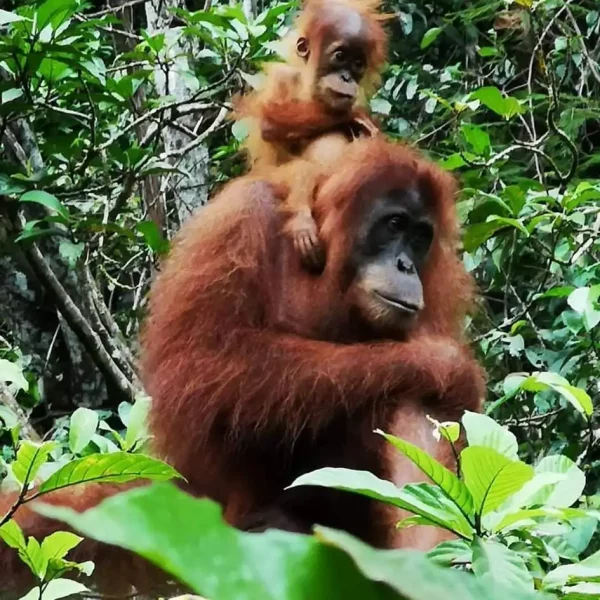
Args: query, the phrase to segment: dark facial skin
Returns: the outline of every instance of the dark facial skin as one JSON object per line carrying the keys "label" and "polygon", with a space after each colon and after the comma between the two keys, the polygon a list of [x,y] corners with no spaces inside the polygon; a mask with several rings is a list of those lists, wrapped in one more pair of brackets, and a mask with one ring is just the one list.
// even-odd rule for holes
{"label": "dark facial skin", "polygon": [[[349,112],[357,99],[360,83],[365,74],[367,63],[367,27],[362,17],[357,13],[339,5],[334,5],[324,10],[319,22],[325,25],[326,32],[322,41],[321,53],[316,70],[314,94],[316,99],[321,102],[332,112]],[[306,37],[300,37],[296,46],[297,54],[307,60],[310,55],[310,40]]]}
{"label": "dark facial skin", "polygon": [[425,305],[420,273],[425,265],[434,235],[433,224],[425,209],[421,196],[416,189],[393,191],[376,199],[358,234],[353,258],[356,268],[356,304],[363,315],[372,324],[406,330]]}

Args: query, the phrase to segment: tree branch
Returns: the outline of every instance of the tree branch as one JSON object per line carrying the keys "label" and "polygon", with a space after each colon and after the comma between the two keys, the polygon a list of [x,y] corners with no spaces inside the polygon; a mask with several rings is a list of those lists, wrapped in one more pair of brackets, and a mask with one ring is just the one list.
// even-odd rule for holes
{"label": "tree branch", "polygon": [[104,346],[101,338],[89,324],[79,308],[71,298],[49,266],[36,244],[32,243],[25,252],[35,272],[46,288],[53,295],[58,309],[69,325],[77,335],[98,366],[104,374],[121,392],[132,398],[136,391],[131,382],[116,364]]}

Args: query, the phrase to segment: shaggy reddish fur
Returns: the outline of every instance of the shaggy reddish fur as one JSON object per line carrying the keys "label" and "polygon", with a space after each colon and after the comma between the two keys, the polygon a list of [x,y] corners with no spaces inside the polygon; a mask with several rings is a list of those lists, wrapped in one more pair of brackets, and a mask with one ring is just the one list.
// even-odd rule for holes
{"label": "shaggy reddish fur", "polygon": [[[151,421],[156,453],[167,459],[187,478],[192,493],[209,496],[222,504],[228,521],[243,528],[271,524],[306,532],[314,522],[345,529],[379,546],[429,547],[440,539],[438,534],[428,537],[415,528],[395,534],[393,524],[399,515],[353,495],[310,487],[282,492],[298,475],[326,465],[368,470],[401,484],[423,478],[371,431],[377,427],[401,436],[429,450],[448,466],[452,460],[447,447],[434,443],[425,413],[441,419],[459,419],[464,409],[479,410],[483,392],[483,374],[462,343],[460,330],[473,293],[471,283],[455,254],[457,231],[452,178],[407,149],[373,139],[352,144],[341,166],[320,191],[314,208],[329,255],[324,275],[314,278],[301,269],[288,239],[281,234],[282,218],[272,187],[247,177],[235,181],[183,228],[151,292],[150,311],[143,337],[143,380],[153,400]],[[431,209],[436,225],[433,248],[424,275],[425,312],[408,339],[393,340],[394,334],[376,337],[351,307],[353,273],[349,259],[354,239],[376,192],[417,184]],[[57,527],[23,510],[17,512],[17,520],[33,535],[45,534]],[[78,496],[77,511],[96,504],[100,498],[95,487]],[[0,554],[3,576],[14,568],[5,548]],[[51,496],[57,504],[73,504],[73,492]],[[113,549],[93,557],[102,564],[115,556]]]}
{"label": "shaggy reddish fur", "polygon": [[[281,218],[269,186],[237,180],[184,229],[152,291],[149,317],[143,339],[143,368],[145,385],[153,399],[152,426],[156,451],[182,472],[196,492],[209,495],[224,505],[227,517],[233,524],[275,502],[284,487],[305,470],[327,465],[325,447],[334,461],[383,472],[376,455],[363,461],[363,449],[373,444],[372,426],[385,428],[404,398],[422,398],[430,402],[427,411],[447,413],[458,419],[465,408],[478,411],[483,394],[483,381],[479,367],[461,345],[460,332],[472,294],[472,285],[456,255],[457,228],[454,204],[454,186],[450,177],[403,147],[375,139],[355,143],[315,201],[315,212],[328,255],[326,270],[319,278],[304,273],[287,241],[281,235]],[[374,338],[371,329],[351,310],[352,278],[349,261],[354,236],[376,192],[418,184],[435,217],[436,235],[424,276],[425,312],[408,342]],[[354,456],[345,456],[352,444]]]}
{"label": "shaggy reddish fur", "polygon": [[[259,122],[249,122],[248,136],[244,144],[249,156],[249,165],[271,167],[291,159],[290,150],[292,142],[306,142],[341,125],[347,124],[356,119],[371,123],[373,131],[377,127],[360,105],[376,90],[387,53],[387,37],[378,12],[380,0],[308,0],[304,5],[287,40],[288,48],[285,66],[281,63],[269,63],[265,69],[265,83],[262,88],[235,100],[235,119],[251,118]],[[335,116],[312,96],[324,39],[331,25],[324,16],[328,8],[335,4],[361,16],[366,24],[365,53],[367,60],[367,69],[361,85],[362,92],[354,109]],[[311,50],[309,59],[307,63],[295,53],[295,44],[299,37],[308,38]]]}

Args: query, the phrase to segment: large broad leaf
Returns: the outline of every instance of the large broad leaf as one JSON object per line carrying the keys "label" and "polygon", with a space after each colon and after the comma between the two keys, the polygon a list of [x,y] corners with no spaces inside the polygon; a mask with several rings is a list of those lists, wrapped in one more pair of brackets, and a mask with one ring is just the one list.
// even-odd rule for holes
{"label": "large broad leaf", "polygon": [[[274,530],[261,534],[242,533],[224,524],[220,508],[211,501],[192,498],[167,483],[141,488],[110,498],[98,506],[82,514],[64,508],[45,506],[37,508],[46,515],[63,520],[86,536],[136,552],[157,564],[201,595],[220,600],[328,600],[335,598],[370,600],[447,600],[448,596],[467,600],[506,600],[508,591],[501,586],[488,588],[469,575],[435,567],[423,554],[406,551],[378,551],[343,533],[319,527],[316,538]],[[541,596],[523,591],[510,594],[511,600],[539,600]]]}
{"label": "large broad leaf", "polygon": [[304,475],[295,480],[290,487],[309,485],[329,488],[356,493],[372,498],[408,511],[425,518],[430,522],[447,529],[467,539],[471,539],[473,534],[473,528],[465,516],[456,505],[443,493],[439,487],[424,483],[407,485],[400,489],[392,483],[381,479],[369,472],[338,468],[325,468]]}
{"label": "large broad leaf", "polygon": [[503,585],[508,588],[534,590],[533,578],[522,557],[502,544],[495,541],[476,538],[473,543],[473,556],[472,569],[476,576],[489,586]]}
{"label": "large broad leaf", "polygon": [[58,446],[58,442],[46,442],[42,444],[37,444],[27,441],[23,441],[20,445],[17,454],[16,461],[11,464],[12,471],[16,479],[22,484],[27,484],[33,481],[39,469],[47,460],[50,453]]}
{"label": "large broad leaf", "polygon": [[600,567],[583,562],[576,564],[563,565],[549,572],[543,579],[543,588],[547,590],[553,590],[564,589],[568,582],[585,581],[598,581],[600,578]]}
{"label": "large broad leaf", "polygon": [[505,456],[490,448],[473,446],[465,449],[461,454],[461,467],[464,480],[473,497],[476,514],[483,515],[497,508],[511,496],[522,488],[524,484],[534,476],[534,469],[521,461],[512,461]]}
{"label": "large broad leaf", "polygon": [[20,600],[49,600],[57,600],[91,591],[84,585],[75,581],[63,578],[58,578],[49,582],[44,588],[44,592],[42,596],[40,596],[40,589],[37,587],[34,588],[27,594]]}
{"label": "large broad leaf", "polygon": [[82,538],[70,532],[59,531],[52,534],[45,538],[41,545],[42,552],[47,560],[58,559],[64,558],[68,552],[77,546],[82,540]]}
{"label": "large broad leaf", "polygon": [[467,564],[472,562],[472,549],[470,544],[463,540],[449,540],[439,544],[433,549],[426,554],[432,561],[441,566],[450,567],[456,563]]}
{"label": "large broad leaf", "polygon": [[589,331],[600,323],[600,310],[598,306],[600,298],[600,284],[594,286],[578,288],[571,293],[568,299],[568,303],[570,307],[582,316],[585,326]]}
{"label": "large broad leaf", "polygon": [[65,219],[69,219],[69,211],[60,201],[60,200],[53,195],[41,190],[32,190],[34,191],[27,192],[20,197],[20,202],[33,202],[44,206],[59,214],[59,215]]}
{"label": "large broad leaf", "polygon": [[272,598],[324,600],[337,597],[391,600],[394,596],[360,574],[349,558],[331,546],[320,543],[316,538],[274,531],[263,534],[246,534],[227,526],[223,521],[220,507],[212,501],[196,499],[167,484],[116,495],[82,515],[68,509],[37,505],[43,513],[63,520],[86,536],[134,551],[156,564],[203,596],[225,600],[267,600]]}
{"label": "large broad leaf", "polygon": [[529,501],[529,506],[536,504],[560,508],[566,508],[572,506],[579,498],[583,492],[586,481],[585,475],[573,461],[566,456],[560,455],[554,455],[543,458],[535,468],[536,476],[549,475],[547,474],[563,475],[563,477],[557,480],[555,484],[542,487]]}
{"label": "large broad leaf", "polygon": [[17,550],[19,556],[21,560],[31,571],[37,578],[43,578],[45,574],[48,562],[43,553],[39,544],[35,539],[31,537],[26,542],[23,532],[18,524],[14,520],[10,520],[0,527],[0,539],[4,541],[6,545]]}
{"label": "large broad leaf", "polygon": [[558,393],[578,410],[583,416],[587,418],[593,414],[593,405],[590,397],[585,390],[573,386],[563,377],[556,373],[548,372],[539,372],[531,375],[523,380],[520,384],[521,389],[526,391],[537,392],[543,391],[551,389]]}
{"label": "large broad leaf", "polygon": [[544,518],[545,519],[553,518],[557,520],[564,518],[564,513],[562,510],[553,508],[538,508],[536,509],[522,509],[500,513],[496,519],[490,523],[486,523],[487,527],[494,532],[505,531],[509,531],[515,528],[525,528],[528,526],[535,526],[536,520]]}
{"label": "large broad leaf", "polygon": [[22,368],[16,363],[4,359],[0,359],[0,383],[10,383],[15,391],[22,390],[28,390],[29,384],[26,378],[24,377]]}
{"label": "large broad leaf", "polygon": [[507,429],[486,415],[466,411],[462,419],[462,422],[465,429],[469,446],[480,446],[490,448],[512,460],[518,460],[518,444],[515,436]]}
{"label": "large broad leaf", "polygon": [[490,136],[484,129],[472,124],[464,123],[461,127],[462,134],[467,142],[471,147],[475,154],[488,156],[491,148]]}
{"label": "large broad leaf", "polygon": [[31,20],[12,12],[10,12],[0,9],[0,26],[15,22],[26,20]]}
{"label": "large broad leaf", "polygon": [[470,98],[479,100],[486,106],[497,114],[508,119],[518,114],[522,114],[525,110],[521,105],[518,100],[512,97],[507,97],[503,96],[501,91],[497,88],[492,86],[488,86],[475,91],[470,96]]}
{"label": "large broad leaf", "polygon": [[[455,577],[460,574],[452,570],[439,568],[421,555],[405,551],[382,552],[373,549],[344,533],[334,530],[316,527],[317,535],[322,539],[342,549],[351,556],[360,570],[371,579],[384,582],[397,592],[400,598],[407,600],[423,600],[452,599],[469,600],[473,599],[484,600],[506,600],[509,596],[511,600],[518,600],[539,598],[541,596],[525,589],[516,590],[501,583],[497,585],[491,586],[471,576]],[[361,598],[357,594],[351,598]]]}
{"label": "large broad leaf", "polygon": [[14,520],[10,520],[0,527],[0,538],[10,547],[19,550],[26,550],[26,541],[23,533],[19,525]]}
{"label": "large broad leaf", "polygon": [[473,508],[473,501],[470,492],[462,481],[453,473],[420,448],[408,442],[391,435],[378,431],[381,435],[410,460],[436,484],[440,487],[443,492],[467,515],[471,515]]}
{"label": "large broad leaf", "polygon": [[92,454],[78,460],[71,461],[48,478],[40,487],[36,495],[82,483],[107,483],[124,483],[138,479],[167,480],[180,476],[173,468],[159,460],[138,454],[131,454],[124,452],[117,452],[110,454]]}
{"label": "large broad leaf", "polygon": [[494,235],[495,233],[508,227],[506,223],[496,220],[480,223],[476,223],[467,227],[463,239],[463,246],[466,252],[473,252]]}
{"label": "large broad leaf", "polygon": [[421,49],[424,49],[431,45],[443,31],[443,29],[439,27],[434,27],[425,32],[420,45]]}
{"label": "large broad leaf", "polygon": [[[544,516],[558,519],[564,516],[564,511],[558,510],[571,506],[580,496],[585,485],[585,477],[582,471],[567,457],[558,455],[544,458],[536,467],[534,477],[528,482],[493,514],[489,515],[486,521],[486,526],[495,531],[512,527],[521,521]],[[531,510],[526,510],[531,507],[538,507]]]}
{"label": "large broad leaf", "polygon": [[78,454],[87,446],[96,432],[99,421],[98,414],[94,411],[84,407],[79,407],[72,415],[70,420],[69,439],[69,448],[73,454]]}

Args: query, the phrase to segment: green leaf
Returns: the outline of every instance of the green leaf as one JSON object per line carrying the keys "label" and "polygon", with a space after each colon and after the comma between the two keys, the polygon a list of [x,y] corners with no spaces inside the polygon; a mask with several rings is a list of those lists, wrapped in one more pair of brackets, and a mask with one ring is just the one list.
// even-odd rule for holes
{"label": "green leaf", "polygon": [[5,104],[17,99],[21,97],[23,93],[22,89],[18,88],[13,88],[2,92],[1,97],[1,104]]}
{"label": "green leaf", "polygon": [[502,585],[508,588],[534,590],[534,581],[523,559],[519,555],[502,544],[495,541],[476,538],[472,543],[473,553],[472,569],[475,575],[484,581],[485,585],[492,586]]}
{"label": "green leaf", "polygon": [[482,47],[478,49],[478,54],[482,57],[487,57],[496,56],[498,53],[498,49],[494,47],[488,46],[484,47]]}
{"label": "green leaf", "polygon": [[[79,582],[63,578],[58,578],[49,582],[44,588],[44,592],[40,599],[43,600],[58,600],[65,597],[74,596],[86,592],[90,592],[89,588]],[[35,587],[20,600],[40,600],[39,587]]]}
{"label": "green leaf", "polygon": [[116,452],[111,454],[92,454],[85,457],[68,463],[48,478],[39,488],[40,494],[82,483],[92,482],[101,483],[109,482],[116,483],[124,483],[138,479],[165,480],[180,477],[174,469],[161,461],[139,454],[131,454],[124,452]]}
{"label": "green leaf", "polygon": [[461,128],[462,134],[474,153],[480,155],[489,156],[491,148],[491,144],[489,134],[478,126],[464,123]]}
{"label": "green leaf", "polygon": [[458,152],[449,156],[443,160],[439,164],[443,169],[451,171],[459,168],[466,165],[466,163],[464,159]]}
{"label": "green leaf", "polygon": [[427,420],[431,422],[434,427],[433,434],[434,438],[439,442],[442,438],[453,444],[458,441],[460,434],[460,424],[456,422],[450,421],[440,422],[426,414]]}
{"label": "green leaf", "polygon": [[42,205],[57,213],[66,220],[69,218],[69,210],[53,195],[41,190],[34,190],[25,193],[19,198],[20,202],[30,202]]}
{"label": "green leaf", "polygon": [[6,384],[7,383],[13,384],[17,390],[22,390],[27,391],[29,388],[29,384],[26,378],[24,377],[22,369],[18,364],[4,359],[0,359],[0,383]]}
{"label": "green leaf", "polygon": [[600,309],[597,308],[600,297],[600,284],[590,287],[582,287],[575,290],[569,296],[567,301],[570,307],[582,316],[584,324],[587,330],[590,331],[600,323]]}
{"label": "green leaf", "polygon": [[149,412],[151,405],[151,400],[149,396],[145,395],[138,395],[130,411],[126,425],[127,429],[125,439],[125,447],[128,451],[139,441],[148,435],[147,426],[147,421]]}
{"label": "green leaf", "polygon": [[0,9],[0,26],[2,26],[10,23],[22,21],[27,20],[31,20],[12,12],[10,12]]}
{"label": "green leaf", "polygon": [[39,445],[29,441],[22,441],[17,452],[16,460],[11,465],[12,470],[15,477],[23,486],[33,481],[40,467],[47,461],[48,457],[53,450],[58,447],[58,442],[46,442]]}
{"label": "green leaf", "polygon": [[308,485],[330,488],[360,494],[397,507],[426,518],[430,521],[455,533],[467,539],[471,539],[473,527],[455,504],[443,493],[439,487],[424,483],[407,485],[402,488],[396,487],[393,483],[381,479],[369,472],[352,470],[343,468],[325,468],[305,474],[295,480],[289,488]]}
{"label": "green leaf", "polygon": [[526,111],[515,98],[503,96],[501,92],[497,87],[490,86],[481,88],[470,94],[470,98],[479,100],[488,108],[497,114],[508,119],[518,114],[522,114]]}
{"label": "green leaf", "polygon": [[[464,577],[458,578],[456,570],[440,568],[419,554],[405,551],[382,552],[372,549],[345,533],[317,526],[316,531],[319,538],[343,550],[350,555],[360,570],[373,580],[384,582],[398,594],[395,598],[410,600],[446,600],[450,598],[456,600],[518,600],[540,598],[537,594],[525,589],[515,589],[505,586],[503,582],[492,587],[472,576],[461,573]],[[350,598],[361,598],[358,594]]]}
{"label": "green leaf", "polygon": [[507,225],[493,221],[491,222],[478,223],[467,227],[463,239],[463,245],[466,252],[473,252],[489,239],[498,231],[504,229]]}
{"label": "green leaf", "polygon": [[523,224],[520,220],[506,217],[494,216],[489,219],[493,222],[506,225],[517,229],[523,233],[526,237],[530,237],[529,230]]}
{"label": "green leaf", "polygon": [[564,600],[598,600],[600,597],[600,583],[594,582],[582,582],[574,585],[571,585],[565,588],[565,592],[568,592],[561,598]]}
{"label": "green leaf", "polygon": [[412,462],[436,484],[440,487],[443,492],[467,515],[471,514],[473,510],[473,500],[469,491],[463,482],[453,473],[420,448],[408,442],[378,430],[377,432],[381,435]]}
{"label": "green leaf", "polygon": [[84,539],[70,532],[60,532],[55,532],[44,539],[41,545],[42,552],[47,560],[56,559],[61,559]]}
{"label": "green leaf", "polygon": [[392,109],[390,102],[382,98],[373,98],[370,103],[372,111],[379,114],[386,115],[386,116],[390,114]]}
{"label": "green leaf", "polygon": [[463,238],[463,243],[464,247],[467,252],[472,252],[488,240],[496,233],[508,227],[512,227],[517,229],[523,233],[526,237],[530,236],[529,231],[519,220],[495,215],[489,218],[485,223],[477,223],[468,227]]}
{"label": "green leaf", "polygon": [[16,239],[18,241],[28,240],[59,234],[59,235],[64,233],[57,228],[39,228],[38,224],[46,222],[42,220],[31,220],[33,221],[28,221],[23,225],[23,229]]}
{"label": "green leaf", "polygon": [[524,484],[532,478],[534,473],[533,468],[520,461],[513,461],[491,448],[471,446],[461,452],[461,468],[464,481],[472,495],[476,513],[480,515],[484,515],[497,508],[510,497],[522,488]]}
{"label": "green leaf", "polygon": [[462,419],[463,426],[465,429],[469,446],[480,446],[490,448],[512,460],[518,460],[518,443],[515,436],[506,428],[499,424],[491,418],[482,414],[466,411]]}
{"label": "green leaf", "polygon": [[540,508],[536,509],[523,509],[513,512],[509,512],[495,524],[491,524],[489,528],[494,532],[505,531],[509,531],[512,529],[520,529],[525,527],[525,523],[540,518],[552,518],[556,520],[564,517],[563,511],[551,508]]}
{"label": "green leaf", "polygon": [[575,289],[573,286],[557,286],[559,287],[552,288],[543,293],[536,297],[536,299],[539,299],[553,297],[565,297],[570,295]]}
{"label": "green leaf", "polygon": [[442,33],[443,29],[439,27],[433,27],[426,32],[423,37],[420,46],[421,49],[424,49],[431,45],[439,36]]}
{"label": "green leaf", "polygon": [[[389,600],[400,597],[410,600],[447,600],[449,589],[459,600],[507,600],[507,591],[501,584],[489,590],[468,574],[440,568],[433,564],[421,553],[406,551],[379,551],[345,533],[319,527],[314,537],[273,530],[258,534],[240,532],[224,523],[220,507],[212,501],[192,498],[168,483],[136,489],[110,498],[82,514],[63,507],[39,506],[38,511],[64,521],[87,537],[136,552],[161,567],[200,595],[221,600],[302,600],[330,600],[334,598],[369,600]],[[535,600],[538,596],[519,591],[510,595],[511,600]],[[393,589],[389,594],[383,584]]]}
{"label": "green leaf", "polygon": [[38,577],[44,577],[48,562],[44,557],[38,542],[32,537],[26,542],[23,532],[15,520],[10,520],[0,527],[0,538],[10,547],[16,549],[21,560],[25,563],[32,573]]}
{"label": "green leaf", "polygon": [[98,426],[99,420],[97,413],[90,409],[83,407],[79,407],[72,415],[70,420],[69,439],[69,448],[73,454],[79,454],[89,443],[96,432]]}
{"label": "green leaf", "polygon": [[248,600],[277,597],[309,598],[313,600],[329,600],[334,595],[372,600],[380,598],[377,586],[363,577],[349,559],[330,545],[321,544],[315,537],[296,535],[280,531],[272,531],[259,535],[246,534],[226,525],[223,521],[220,507],[212,501],[195,499],[169,484],[136,489],[110,498],[95,508],[80,514],[69,509],[43,505],[37,507],[42,513],[65,521],[85,536],[131,550],[155,563],[201,595],[210,598]]}
{"label": "green leaf", "polygon": [[587,580],[598,580],[600,577],[600,567],[593,565],[588,565],[583,561],[577,564],[562,565],[551,571],[544,577],[542,584],[544,590],[552,591],[553,590],[563,590],[569,581],[574,580],[584,581]]}
{"label": "green leaf", "polygon": [[542,487],[529,501],[529,505],[542,505],[560,508],[567,508],[573,505],[579,499],[583,492],[586,482],[586,477],[582,470],[569,458],[563,455],[554,455],[543,458],[535,468],[536,476],[551,474],[556,474],[564,476],[551,485]]}
{"label": "green leaf", "polygon": [[74,269],[85,248],[84,243],[74,243],[69,240],[63,239],[59,243],[59,254],[67,263],[71,269]]}
{"label": "green leaf", "polygon": [[77,0],[47,0],[39,6],[37,13],[37,26],[40,31],[49,24],[55,30],[75,12],[77,8]]}
{"label": "green leaf", "polygon": [[150,249],[158,254],[163,254],[167,251],[169,246],[162,233],[155,222],[150,220],[137,223],[135,227],[142,235],[147,245]]}
{"label": "green leaf", "polygon": [[26,555],[26,560],[25,560],[34,574],[41,580],[45,577],[48,565],[48,560],[44,555],[38,542],[35,538],[29,537],[27,542]]}
{"label": "green leaf", "polygon": [[440,566],[450,567],[457,563],[467,564],[472,562],[472,552],[471,545],[464,540],[450,540],[441,543],[427,553],[428,558]]}
{"label": "green leaf", "polygon": [[558,393],[586,418],[590,417],[593,413],[593,403],[588,393],[584,390],[570,385],[566,379],[556,373],[544,372],[540,373],[535,373],[524,380],[520,385],[523,390],[534,392],[538,392],[551,389]]}
{"label": "green leaf", "polygon": [[[25,551],[26,547],[26,543],[24,535],[20,527],[15,520],[11,519],[0,527],[0,538],[10,547],[19,550]],[[0,518],[3,516],[0,512]]]}

